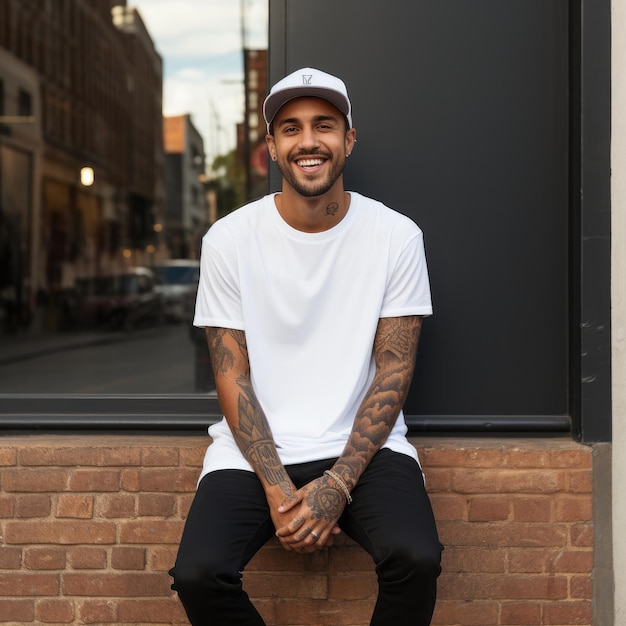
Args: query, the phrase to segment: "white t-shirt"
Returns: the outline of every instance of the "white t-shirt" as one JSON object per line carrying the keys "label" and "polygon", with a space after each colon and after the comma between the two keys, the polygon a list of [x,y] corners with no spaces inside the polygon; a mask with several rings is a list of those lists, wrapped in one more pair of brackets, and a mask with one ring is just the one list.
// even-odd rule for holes
{"label": "white t-shirt", "polygon": [[[202,240],[201,271],[194,325],[245,330],[253,387],[271,428],[279,456],[285,465],[336,457],[343,453],[356,413],[374,375],[373,344],[379,318],[431,314],[432,310],[422,232],[411,219],[353,191],[349,210],[341,222],[330,230],[309,234],[290,227],[278,213],[273,194],[248,204],[216,222]],[[208,429],[213,441],[207,450],[202,475],[210,471],[229,468],[252,470],[236,444],[225,418]],[[404,417],[401,413],[384,446],[418,459],[414,447],[407,441]]]}

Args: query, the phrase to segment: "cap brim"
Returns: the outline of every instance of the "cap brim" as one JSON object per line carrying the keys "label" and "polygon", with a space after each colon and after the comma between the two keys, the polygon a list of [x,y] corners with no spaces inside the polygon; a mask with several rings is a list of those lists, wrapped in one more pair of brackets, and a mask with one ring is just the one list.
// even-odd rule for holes
{"label": "cap brim", "polygon": [[336,107],[344,116],[348,117],[350,110],[349,104],[344,95],[336,91],[321,87],[299,87],[285,89],[272,94],[268,97],[265,103],[264,110],[265,116],[268,126],[272,123],[281,107],[291,100],[302,97],[318,97],[328,101]]}

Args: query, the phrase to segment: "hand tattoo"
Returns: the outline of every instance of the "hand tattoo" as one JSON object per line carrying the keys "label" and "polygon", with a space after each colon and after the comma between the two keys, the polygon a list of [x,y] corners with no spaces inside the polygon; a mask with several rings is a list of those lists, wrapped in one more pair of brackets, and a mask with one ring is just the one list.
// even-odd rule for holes
{"label": "hand tattoo", "polygon": [[345,505],[345,497],[335,488],[331,486],[327,477],[321,477],[315,481],[312,489],[307,496],[307,504],[311,510],[311,515],[313,519],[322,519],[328,522],[336,521],[341,514]]}

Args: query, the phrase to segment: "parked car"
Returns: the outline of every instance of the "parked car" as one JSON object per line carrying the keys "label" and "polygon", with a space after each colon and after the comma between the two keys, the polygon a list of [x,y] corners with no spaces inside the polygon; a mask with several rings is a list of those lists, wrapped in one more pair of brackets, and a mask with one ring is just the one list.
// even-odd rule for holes
{"label": "parked car", "polygon": [[161,263],[155,269],[158,283],[157,289],[163,298],[165,315],[167,319],[179,322],[189,320],[193,313],[199,277],[199,260],[176,259]]}
{"label": "parked car", "polygon": [[163,299],[156,287],[156,279],[154,273],[148,268],[136,267],[119,274],[87,278],[77,280],[76,287],[78,302],[78,319],[80,323],[99,326],[117,330],[122,329],[126,330],[158,324],[162,321],[164,313]]}

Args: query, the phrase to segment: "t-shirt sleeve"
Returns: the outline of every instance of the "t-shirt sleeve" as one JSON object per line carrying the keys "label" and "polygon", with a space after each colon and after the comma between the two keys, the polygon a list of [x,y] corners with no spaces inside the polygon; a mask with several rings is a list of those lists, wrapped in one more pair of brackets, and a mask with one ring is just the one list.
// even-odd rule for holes
{"label": "t-shirt sleeve", "polygon": [[402,249],[395,263],[391,264],[391,269],[383,302],[380,317],[393,317],[413,315],[429,316],[433,313],[429,280],[422,231],[416,227],[417,232],[406,244]]}
{"label": "t-shirt sleeve", "polygon": [[228,241],[230,236],[227,230],[213,226],[205,236],[202,241],[200,268],[200,277],[196,301],[195,314],[193,324],[200,327],[219,327],[243,330],[244,326],[238,277],[236,247],[233,241]]}

